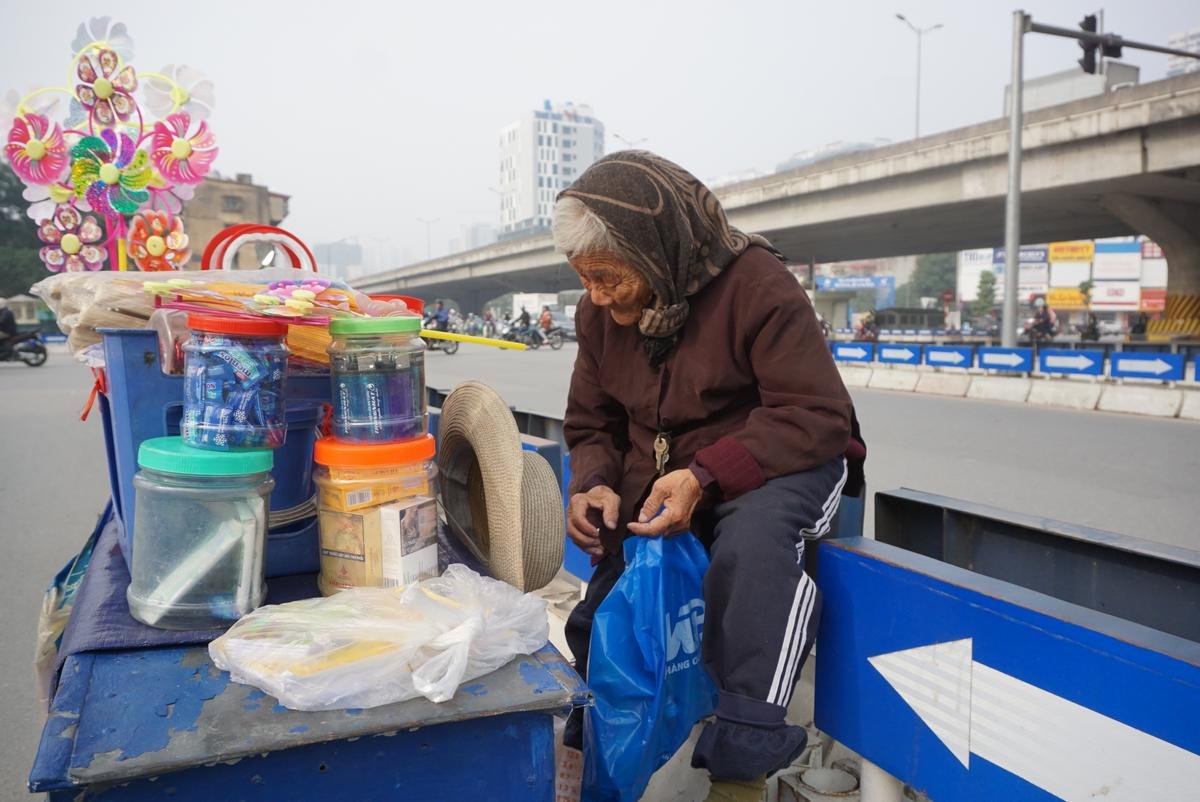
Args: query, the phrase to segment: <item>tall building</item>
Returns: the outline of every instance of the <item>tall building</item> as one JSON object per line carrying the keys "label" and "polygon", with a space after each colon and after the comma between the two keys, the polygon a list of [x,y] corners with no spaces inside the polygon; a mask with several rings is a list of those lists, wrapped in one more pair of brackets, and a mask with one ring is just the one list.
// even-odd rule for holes
{"label": "tall building", "polygon": [[363,261],[363,248],[361,244],[348,238],[332,242],[315,243],[312,248],[314,258],[317,264],[319,273],[324,277],[346,280],[352,279],[364,272]]}
{"label": "tall building", "polygon": [[[1200,26],[1174,34],[1168,41],[1167,46],[1174,49],[1200,53]],[[1169,56],[1166,77],[1175,77],[1186,73],[1200,71],[1200,59],[1192,59],[1175,56]]]}
{"label": "tall building", "polygon": [[501,238],[508,238],[549,228],[552,221],[554,200],[559,191],[571,184],[579,174],[604,154],[604,125],[593,117],[591,106],[552,103],[547,99],[542,109],[531,112],[499,131],[500,156]]}

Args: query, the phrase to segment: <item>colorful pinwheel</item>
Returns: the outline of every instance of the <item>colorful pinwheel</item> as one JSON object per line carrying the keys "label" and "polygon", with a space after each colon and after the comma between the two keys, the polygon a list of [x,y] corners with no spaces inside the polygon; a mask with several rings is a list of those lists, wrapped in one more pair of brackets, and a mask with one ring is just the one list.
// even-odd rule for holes
{"label": "colorful pinwheel", "polygon": [[186,65],[166,65],[156,74],[146,74],[141,85],[146,109],[160,119],[182,110],[196,120],[205,119],[210,115],[215,102],[213,83],[205,78],[200,71]]}
{"label": "colorful pinwheel", "polygon": [[[137,72],[132,65],[133,43],[125,25],[102,15],[80,24],[72,44],[71,78],[66,86],[46,86],[26,92],[0,95],[0,121],[13,120],[6,140],[0,139],[2,154],[25,185],[22,196],[29,204],[27,214],[39,224],[43,260],[51,271],[98,269],[107,261],[115,269],[125,269],[127,253],[142,270],[180,269],[191,256],[179,213],[211,170],[219,149],[205,119],[213,109],[213,85],[199,72],[187,66],[167,65],[160,74]],[[158,120],[147,118],[135,95],[140,88],[145,105],[156,107]]]}
{"label": "colorful pinwheel", "polygon": [[61,127],[55,123],[52,127],[46,117],[38,114],[29,114],[15,118],[4,152],[14,172],[27,184],[49,184],[58,180],[69,164],[66,144]]}
{"label": "colorful pinwheel", "polygon": [[189,260],[188,238],[184,231],[182,220],[167,213],[154,211],[143,211],[133,218],[128,236],[129,254],[138,268],[143,271],[163,271],[181,269]]}
{"label": "colorful pinwheel", "polygon": [[141,204],[149,200],[149,193],[144,190],[151,182],[151,172],[146,151],[135,149],[134,141],[127,135],[116,133],[106,128],[99,137],[84,137],[72,149],[71,177],[76,196],[87,200],[92,209],[109,217],[133,214]]}
{"label": "colorful pinwheel", "polygon": [[76,95],[83,108],[89,112],[93,119],[105,127],[113,126],[118,120],[127,121],[134,115],[136,108],[132,95],[138,84],[135,70],[130,64],[120,68],[120,58],[114,50],[100,49],[93,54],[85,53],[80,56],[77,67],[77,75],[81,83],[76,86]]}
{"label": "colorful pinwheel", "polygon": [[38,231],[39,238],[45,245],[38,254],[48,269],[54,272],[79,272],[84,270],[99,271],[105,260],[105,251],[97,245],[103,237],[103,231],[93,215],[83,215],[70,205],[59,205],[51,219],[41,220]]}
{"label": "colorful pinwheel", "polygon": [[198,184],[209,171],[218,151],[215,137],[209,130],[206,122],[200,121],[194,133],[188,136],[188,132],[191,127],[191,117],[185,113],[171,114],[165,121],[156,122],[151,139],[151,151],[154,165],[163,177],[176,184]]}

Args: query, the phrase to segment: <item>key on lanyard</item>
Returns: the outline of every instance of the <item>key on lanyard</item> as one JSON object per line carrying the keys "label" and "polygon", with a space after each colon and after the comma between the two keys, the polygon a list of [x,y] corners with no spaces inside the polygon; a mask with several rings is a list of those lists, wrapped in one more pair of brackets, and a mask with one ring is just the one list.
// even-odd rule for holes
{"label": "key on lanyard", "polygon": [[653,449],[655,454],[656,470],[658,475],[664,475],[670,456],[670,436],[665,433],[657,434],[653,443]]}

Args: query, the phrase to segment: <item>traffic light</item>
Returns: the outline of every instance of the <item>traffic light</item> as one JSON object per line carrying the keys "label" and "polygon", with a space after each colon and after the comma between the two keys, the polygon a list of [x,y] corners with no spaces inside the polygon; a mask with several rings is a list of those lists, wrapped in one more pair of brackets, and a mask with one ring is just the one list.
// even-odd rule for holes
{"label": "traffic light", "polygon": [[[1096,57],[1098,45],[1092,42],[1080,40],[1079,45],[1083,51],[1083,56],[1077,61],[1085,73],[1095,74],[1097,70],[1097,61]],[[1093,34],[1097,32],[1097,15],[1091,14],[1085,16],[1078,25],[1084,32]]]}

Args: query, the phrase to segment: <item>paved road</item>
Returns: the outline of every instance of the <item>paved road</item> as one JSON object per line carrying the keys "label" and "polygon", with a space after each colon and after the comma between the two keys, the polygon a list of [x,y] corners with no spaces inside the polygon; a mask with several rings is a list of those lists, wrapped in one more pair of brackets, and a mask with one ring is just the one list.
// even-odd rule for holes
{"label": "paved road", "polygon": [[64,355],[52,354],[46,365],[34,370],[18,364],[0,364],[0,504],[8,553],[0,563],[0,596],[4,601],[4,613],[0,618],[0,736],[0,800],[32,799],[24,788],[42,726],[43,710],[38,703],[32,665],[38,611],[45,586],[58,570],[82,546],[109,494],[99,410],[85,423],[78,417],[91,386],[91,374]]}
{"label": "paved road", "polygon": [[[963,400],[857,390],[855,395],[870,447],[869,478],[873,488],[913,487],[1200,549],[1200,503],[1195,488],[1200,469],[1200,424],[1094,413],[1072,413]],[[0,585],[7,608],[0,618],[0,770],[0,800],[21,800],[42,720],[31,669],[37,612],[45,584],[88,535],[108,493],[99,416],[83,424],[77,418],[90,386],[90,373],[56,354],[43,369],[0,364],[0,507],[4,512],[9,555],[0,564]],[[453,356],[433,352],[428,359],[430,384],[447,389],[465,378],[479,378],[496,386],[514,406],[547,415],[562,416],[575,347],[568,345],[563,351],[501,352],[469,345]]]}
{"label": "paved road", "polygon": [[[1093,412],[1082,413],[991,402],[865,390],[853,391],[869,450],[868,479],[871,489],[914,488],[1200,550],[1200,497],[1195,490],[1200,471],[1200,423]],[[466,346],[453,356],[431,354],[427,363],[430,384],[444,390],[469,377],[492,383],[516,408],[556,417],[563,415],[575,346],[568,344],[561,352],[499,352],[479,346]],[[868,504],[868,532],[874,505]]]}

